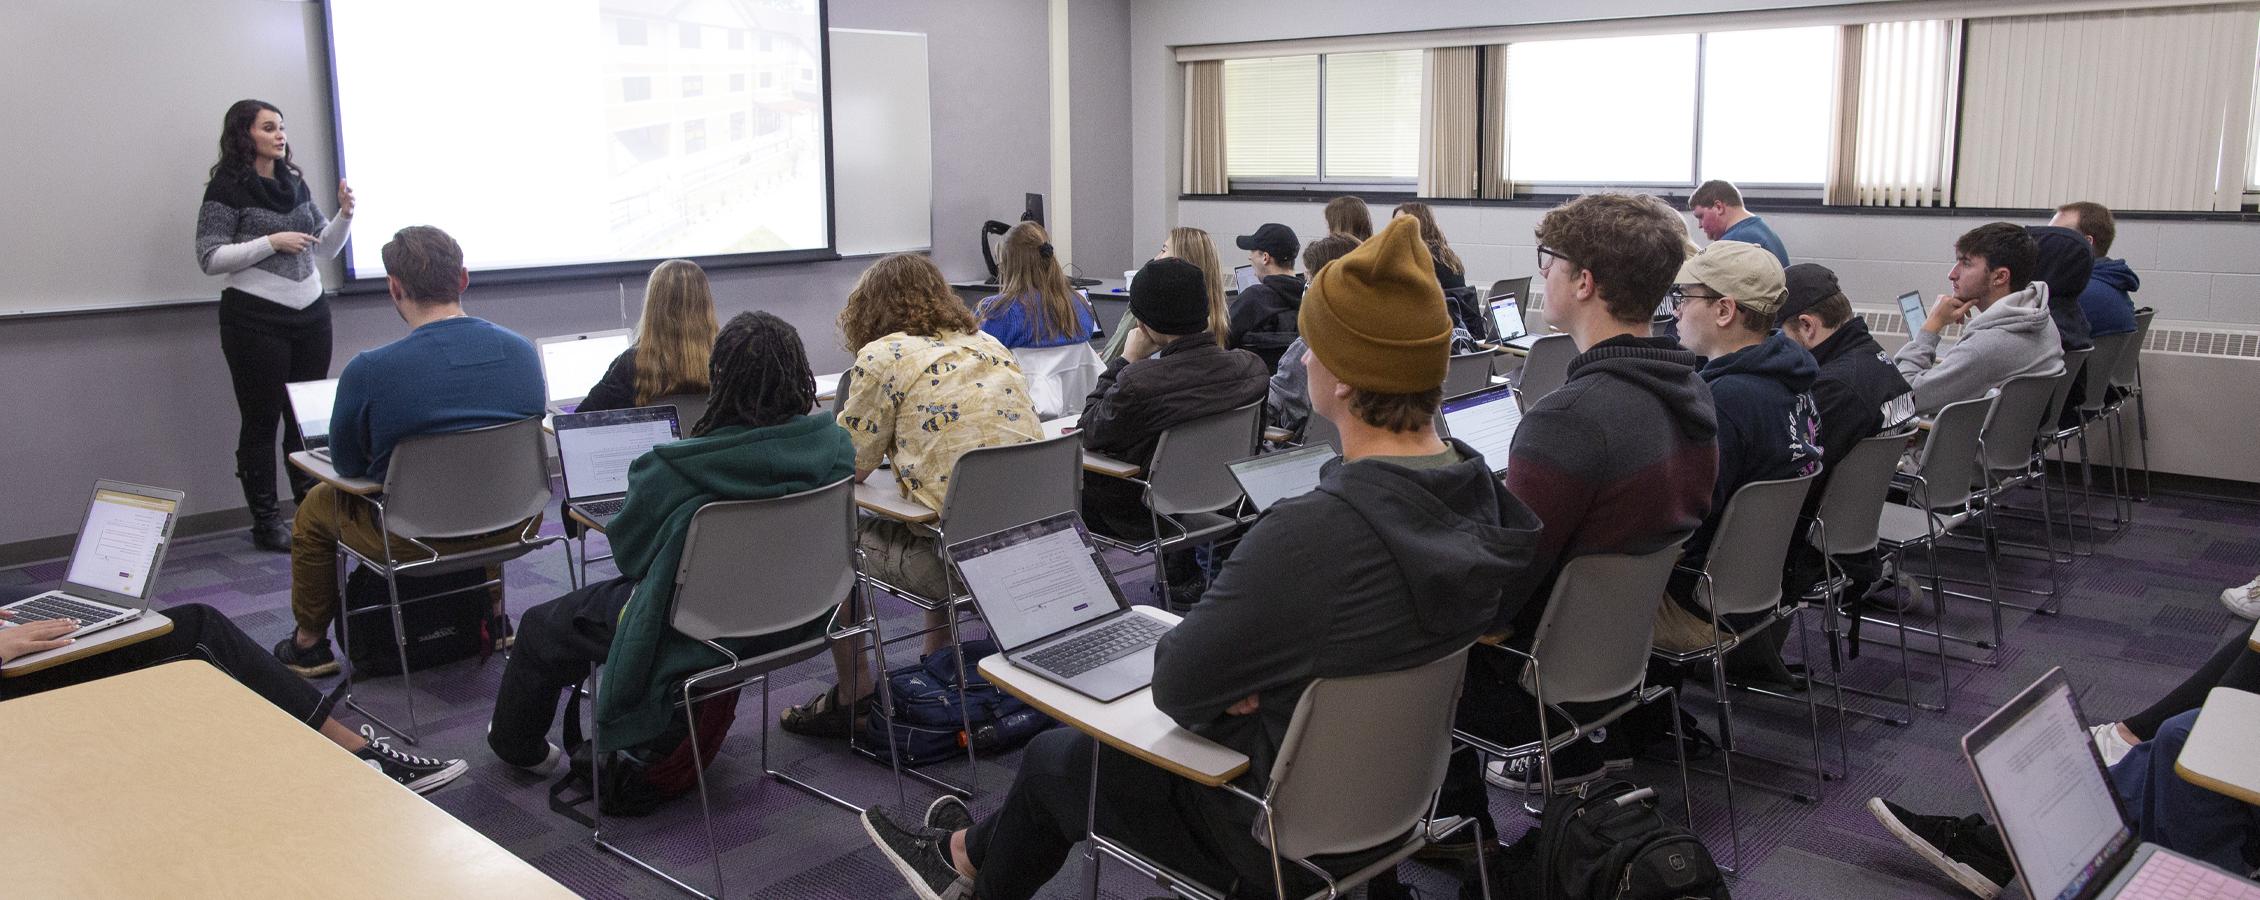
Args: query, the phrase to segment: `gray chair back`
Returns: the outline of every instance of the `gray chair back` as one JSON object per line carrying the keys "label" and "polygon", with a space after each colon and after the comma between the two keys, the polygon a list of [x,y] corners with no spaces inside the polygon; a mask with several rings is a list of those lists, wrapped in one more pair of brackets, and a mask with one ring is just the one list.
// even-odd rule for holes
{"label": "gray chair back", "polygon": [[2001,385],[1998,398],[1981,431],[1980,448],[1986,468],[1995,471],[2022,470],[2030,464],[2039,430],[2058,379],[2058,374],[2014,376]]}
{"label": "gray chair back", "polygon": [[845,399],[850,391],[852,368],[842,372],[836,385],[835,392],[830,405],[831,412],[836,416],[844,407]]}
{"label": "gray chair back", "polygon": [[458,432],[420,435],[402,440],[395,448],[388,464],[383,496],[385,525],[393,534],[418,540],[488,534],[517,525],[543,512],[552,497],[540,416]]}
{"label": "gray chair back", "polygon": [[2135,311],[2136,326],[2129,347],[2124,350],[2111,375],[2111,384],[2123,391],[2136,388],[2139,376],[2139,361],[2147,340],[2155,314],[2155,309],[2146,307]]}
{"label": "gray chair back", "polygon": [[1320,415],[1314,410],[1309,415],[1305,423],[1300,443],[1306,445],[1322,444],[1333,447],[1339,454],[1341,442],[1338,426],[1331,420]]}
{"label": "gray chair back", "polygon": [[1161,432],[1147,474],[1146,504],[1155,514],[1166,515],[1211,512],[1240,501],[1243,491],[1228,469],[1229,463],[1255,454],[1260,439],[1262,402],[1257,402],[1174,426]]}
{"label": "gray chair back", "polygon": [[1533,275],[1513,278],[1501,279],[1494,282],[1485,295],[1486,299],[1495,298],[1507,293],[1515,293],[1520,308],[1526,310],[1531,309],[1529,288],[1533,280]]}
{"label": "gray chair back", "polygon": [[1994,407],[1999,391],[1993,391],[1982,397],[1946,405],[1934,418],[1917,463],[1917,473],[1923,479],[1927,496],[1915,499],[1909,505],[1927,504],[1934,509],[1966,506],[1972,486],[1979,484],[1978,453],[1980,432]]}
{"label": "gray chair back", "polygon": [[1469,649],[1463,649],[1414,668],[1349,677],[1313,679],[1299,699],[1271,773],[1270,798],[1278,855],[1294,858],[1359,851],[1399,839],[1426,816],[1445,775],[1452,744],[1452,722]]}
{"label": "gray chair back", "polygon": [[2072,402],[2071,390],[2075,383],[2093,360],[2094,347],[2066,350],[2063,355],[2063,370],[2055,380],[2039,430],[2042,437],[2050,436],[2056,431],[2068,404]]}
{"label": "gray chair back", "polygon": [[[1644,555],[1590,554],[1573,558],[1559,574],[1533,637],[1530,651],[1543,678],[1544,698],[1548,704],[1587,703],[1616,700],[1641,686],[1647,669],[1657,603],[1682,550],[1678,541]],[[1526,689],[1532,685],[1527,669],[1522,679]]]}
{"label": "gray chair back", "polygon": [[1800,512],[1817,476],[1819,471],[1794,478],[1746,483],[1730,497],[1722,514],[1704,565],[1711,585],[1708,601],[1714,614],[1727,615],[1767,612],[1779,608],[1782,592],[1782,575],[1791,537],[1795,534]]}
{"label": "gray chair back", "polygon": [[[980,448],[965,453],[956,461],[937,525],[950,542],[967,540],[1033,522],[1059,513],[1079,511],[1082,481],[1080,435],[1071,433],[1045,440]],[[946,548],[938,543],[936,549],[946,553]]]}
{"label": "gray chair back", "polygon": [[678,631],[699,641],[754,637],[798,627],[837,607],[853,587],[855,575],[856,520],[852,477],[828,485],[776,498],[706,503],[692,515],[676,572],[671,625]]}
{"label": "gray chair back", "polygon": [[1533,406],[1546,395],[1567,381],[1569,362],[1577,355],[1576,345],[1569,334],[1555,334],[1542,337],[1532,343],[1530,351],[1521,369],[1520,380],[1517,387],[1525,411]]}
{"label": "gray chair back", "polygon": [[1488,349],[1450,356],[1446,377],[1443,386],[1443,397],[1455,397],[1489,387],[1495,352]]}
{"label": "gray chair back", "polygon": [[2078,400],[2080,409],[2087,413],[2100,413],[2106,404],[2109,390],[2125,356],[2131,352],[2138,332],[2127,332],[2094,338],[2088,362],[2089,377],[2085,381],[2083,394]]}
{"label": "gray chair back", "polygon": [[650,405],[665,405],[675,407],[681,434],[688,436],[699,421],[704,417],[709,405],[710,394],[675,394],[659,397]]}
{"label": "gray chair back", "polygon": [[1909,431],[1897,431],[1863,439],[1829,472],[1816,513],[1824,536],[1816,545],[1825,555],[1836,556],[1868,552],[1877,546],[1879,522],[1897,464],[1906,449]]}

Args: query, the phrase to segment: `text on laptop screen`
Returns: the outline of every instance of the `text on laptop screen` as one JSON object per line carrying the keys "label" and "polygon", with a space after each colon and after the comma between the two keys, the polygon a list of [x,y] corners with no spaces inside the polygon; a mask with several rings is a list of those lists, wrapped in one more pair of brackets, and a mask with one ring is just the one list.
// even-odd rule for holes
{"label": "text on laptop screen", "polygon": [[1333,447],[1323,444],[1316,444],[1294,450],[1268,454],[1232,463],[1231,469],[1250,501],[1260,510],[1267,509],[1278,501],[1307,493],[1318,485],[1323,465],[1336,457]]}
{"label": "text on laptop screen", "polygon": [[2128,836],[2114,797],[2079,719],[2068,686],[2059,683],[1984,746],[1973,748],[1972,758],[2033,898],[2044,900],[2073,897]]}
{"label": "text on laptop screen", "polygon": [[1493,299],[1490,303],[1490,310],[1499,341],[1521,336],[1525,331],[1523,319],[1517,299],[1511,295],[1503,298]]}
{"label": "text on laptop screen", "polygon": [[316,381],[291,383],[286,386],[289,401],[302,437],[317,443],[326,443],[339,382],[336,378]]}
{"label": "text on laptop screen", "polygon": [[675,440],[677,426],[673,406],[562,415],[555,419],[560,457],[569,498],[576,498],[626,493],[631,464],[657,445]]}
{"label": "text on laptop screen", "polygon": [[582,339],[553,340],[540,343],[541,357],[549,402],[553,403],[585,397],[589,391],[602,377],[616,357],[631,346],[632,337],[627,333],[590,335]]}
{"label": "text on laptop screen", "polygon": [[98,490],[79,535],[66,577],[68,583],[143,599],[151,582],[170,518],[178,511],[172,500],[111,490]]}
{"label": "text on laptop screen", "polygon": [[977,556],[960,558],[959,569],[1001,646],[1014,648],[1113,612],[1120,607],[1105,576],[1099,570],[1093,553],[1070,517],[1062,517],[1041,523],[1045,528],[1014,529],[1005,540]]}
{"label": "text on laptop screen", "polygon": [[1487,464],[1495,471],[1504,469],[1522,414],[1509,388],[1501,386],[1447,401],[1443,406],[1443,413],[1450,436],[1466,443],[1483,456]]}

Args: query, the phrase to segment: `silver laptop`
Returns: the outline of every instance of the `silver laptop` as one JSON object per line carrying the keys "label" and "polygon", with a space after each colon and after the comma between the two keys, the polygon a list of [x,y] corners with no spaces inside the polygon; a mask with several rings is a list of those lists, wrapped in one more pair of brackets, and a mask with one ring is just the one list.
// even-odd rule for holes
{"label": "silver laptop", "polygon": [[327,461],[332,460],[329,445],[331,423],[339,381],[335,378],[317,381],[287,383],[286,390],[291,408],[304,448],[317,458]]}
{"label": "silver laptop", "polygon": [[2260,885],[2152,843],[2138,842],[2125,821],[2116,791],[2082,722],[2076,699],[2060,668],[2052,669],[1963,738],[1963,747],[2021,883],[2035,900],[2085,900],[2122,897],[2212,897],[2254,900],[2260,897]]}
{"label": "silver laptop", "polygon": [[13,618],[0,621],[1,628],[35,621],[62,618],[77,620],[82,626],[68,635],[73,638],[136,619],[149,608],[156,579],[184,497],[182,492],[107,480],[97,481],[61,588],[2,606]]}
{"label": "silver laptop", "polygon": [[1519,298],[1513,293],[1491,297],[1488,302],[1489,310],[1494,329],[1493,342],[1505,342],[1520,337],[1525,333],[1524,317],[1519,307]]}
{"label": "silver laptop", "polygon": [[1469,445],[1483,456],[1495,475],[1506,472],[1511,447],[1522,416],[1522,411],[1510,385],[1499,385],[1445,400],[1440,414],[1448,435]]}
{"label": "silver laptop", "polygon": [[558,454],[562,466],[567,510],[577,512],[600,527],[607,527],[625,504],[630,465],[655,446],[675,440],[679,435],[678,410],[672,405],[580,413],[560,413],[553,418]]}
{"label": "silver laptop", "polygon": [[1324,465],[1338,457],[1334,447],[1322,442],[1284,451],[1259,455],[1232,462],[1227,466],[1257,511],[1267,510],[1278,501],[1307,493],[1318,486]]}
{"label": "silver laptop", "polygon": [[1104,703],[1147,687],[1152,682],[1154,646],[1171,625],[1132,607],[1125,599],[1076,513],[1061,513],[1035,522],[948,546],[949,554],[999,647],[1009,660],[1048,679]]}
{"label": "silver laptop", "polygon": [[590,333],[547,337],[536,340],[547,390],[547,405],[552,412],[571,413],[602,377],[614,360],[632,345],[632,334],[627,328]]}

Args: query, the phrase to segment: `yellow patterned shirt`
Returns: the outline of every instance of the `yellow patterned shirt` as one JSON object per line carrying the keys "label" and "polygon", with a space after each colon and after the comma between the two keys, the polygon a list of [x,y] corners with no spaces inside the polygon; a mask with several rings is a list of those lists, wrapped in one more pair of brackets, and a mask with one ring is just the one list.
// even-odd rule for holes
{"label": "yellow patterned shirt", "polygon": [[894,475],[908,497],[939,511],[947,493],[949,476],[958,458],[971,449],[1040,440],[1042,428],[1027,392],[1025,378],[1011,354],[991,336],[979,331],[924,337],[894,332],[862,346],[846,375],[847,393],[837,418],[854,443],[857,470],[876,468],[882,459],[891,460]]}

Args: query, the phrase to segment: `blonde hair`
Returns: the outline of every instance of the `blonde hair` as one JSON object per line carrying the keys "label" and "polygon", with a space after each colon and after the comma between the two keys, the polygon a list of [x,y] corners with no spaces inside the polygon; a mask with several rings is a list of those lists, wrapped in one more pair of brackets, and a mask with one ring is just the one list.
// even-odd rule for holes
{"label": "blonde hair", "polygon": [[[1328,232],[1348,234],[1362,242],[1371,238],[1374,232],[1369,209],[1362,199],[1354,196],[1338,196],[1329,201],[1323,211]],[[1282,261],[1290,266],[1292,261]]]}
{"label": "blonde hair", "polygon": [[1191,227],[1176,227],[1169,231],[1166,243],[1169,256],[1191,262],[1203,272],[1208,297],[1209,315],[1209,329],[1220,346],[1225,344],[1229,329],[1225,300],[1225,271],[1211,238],[1205,230]]}
{"label": "blonde hair", "polygon": [[999,266],[999,297],[982,307],[979,318],[983,321],[994,319],[1013,306],[1021,307],[1031,322],[1033,333],[1047,341],[1074,334],[1080,326],[1079,301],[1058,261],[1045,229],[1033,222],[1022,222],[1012,228],[1001,242]]}
{"label": "blonde hair", "polygon": [[708,277],[701,267],[687,260],[675,259],[661,262],[649,276],[636,338],[635,403],[644,406],[664,396],[679,394],[707,394],[710,382],[709,364],[718,329],[713,297]]}
{"label": "blonde hair", "polygon": [[915,336],[938,337],[948,332],[972,333],[978,326],[971,311],[959,300],[934,264],[921,254],[896,253],[882,258],[860,274],[837,321],[847,350],[853,352],[887,334],[901,332]]}
{"label": "blonde hair", "polygon": [[1431,208],[1427,204],[1417,201],[1407,201],[1394,208],[1393,214],[1405,214],[1415,219],[1419,223],[1421,240],[1428,246],[1432,256],[1452,272],[1464,274],[1465,268],[1461,259],[1452,249],[1436,225]]}

